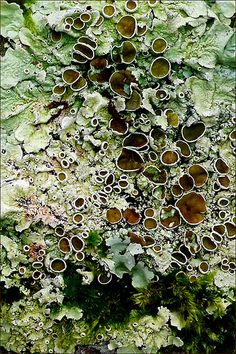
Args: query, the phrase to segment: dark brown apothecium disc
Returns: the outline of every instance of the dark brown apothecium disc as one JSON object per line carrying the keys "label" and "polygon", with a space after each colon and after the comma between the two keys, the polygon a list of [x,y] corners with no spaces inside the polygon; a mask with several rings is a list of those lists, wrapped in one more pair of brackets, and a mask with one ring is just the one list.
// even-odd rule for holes
{"label": "dark brown apothecium disc", "polygon": [[169,61],[166,58],[162,57],[158,57],[152,62],[150,71],[151,71],[152,76],[156,78],[161,79],[165,77],[170,73],[171,69],[171,65]]}
{"label": "dark brown apothecium disc", "polygon": [[135,149],[139,150],[140,149],[146,145],[148,144],[148,139],[146,135],[142,133],[130,133],[123,141],[123,146],[126,147]]}
{"label": "dark brown apothecium disc", "polygon": [[117,167],[122,170],[127,172],[138,171],[143,168],[144,161],[140,154],[137,152],[133,150],[125,148],[123,148],[121,153],[117,160]]}
{"label": "dark brown apothecium disc", "polygon": [[118,208],[114,207],[115,208],[111,208],[107,210],[106,217],[108,222],[112,224],[115,224],[119,222],[119,220],[120,222],[122,218],[122,214],[121,212]]}
{"label": "dark brown apothecium disc", "polygon": [[192,225],[196,225],[200,223],[204,220],[204,214],[202,214],[206,212],[206,206],[205,199],[199,194],[195,192],[189,192],[181,197],[176,203],[176,205],[185,221]]}
{"label": "dark brown apothecium disc", "polygon": [[208,177],[208,173],[204,167],[198,164],[195,164],[189,167],[189,174],[193,177],[196,187],[202,187],[207,181]]}
{"label": "dark brown apothecium disc", "polygon": [[136,29],[136,20],[133,16],[129,15],[125,15],[119,20],[116,26],[118,32],[122,37],[127,38],[131,38],[134,36]]}
{"label": "dark brown apothecium disc", "polygon": [[110,87],[112,91],[121,96],[126,98],[130,98],[131,94],[131,90],[130,85],[132,81],[132,76],[130,71],[128,70],[120,70],[113,73],[110,78]]}
{"label": "dark brown apothecium disc", "polygon": [[206,129],[205,124],[200,122],[201,123],[195,123],[189,126],[184,126],[182,129],[182,135],[185,141],[190,142],[194,142],[201,138],[204,134]]}
{"label": "dark brown apothecium disc", "polygon": [[141,216],[138,211],[137,213],[136,210],[133,208],[128,208],[124,211],[123,212],[123,216],[125,220],[126,220],[128,224],[133,225],[135,225],[139,223],[141,219]]}
{"label": "dark brown apothecium disc", "polygon": [[124,41],[122,44],[122,51],[121,56],[122,54],[122,61],[127,64],[128,64],[132,63],[135,59],[136,55],[136,48],[132,42],[128,41]]}

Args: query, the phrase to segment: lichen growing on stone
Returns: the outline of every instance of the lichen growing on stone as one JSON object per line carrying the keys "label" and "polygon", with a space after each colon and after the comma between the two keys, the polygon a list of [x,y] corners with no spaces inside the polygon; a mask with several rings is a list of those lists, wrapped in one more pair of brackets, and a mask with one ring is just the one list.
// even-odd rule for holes
{"label": "lichen growing on stone", "polygon": [[4,1],[0,3],[2,19],[1,100],[2,113],[1,158],[2,186],[1,207],[2,289],[2,347],[19,353],[26,350],[32,353],[74,353],[76,346],[107,344],[110,350],[116,349],[118,353],[169,353],[179,347],[186,353],[211,352],[233,344],[236,258],[235,249],[236,218],[235,213],[235,118],[233,89],[234,83],[234,1],[208,0],[122,0],[60,1],[24,0]]}

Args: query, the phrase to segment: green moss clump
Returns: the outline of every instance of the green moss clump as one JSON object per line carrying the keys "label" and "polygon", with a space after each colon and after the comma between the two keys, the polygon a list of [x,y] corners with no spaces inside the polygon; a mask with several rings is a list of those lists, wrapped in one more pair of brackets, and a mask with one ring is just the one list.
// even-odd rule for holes
{"label": "green moss clump", "polygon": [[96,250],[96,252],[101,258],[106,256],[107,254],[108,248],[106,245],[105,240],[103,240],[101,235],[99,231],[93,230],[95,231],[90,231],[89,236],[86,240],[86,247],[88,252],[92,252],[92,251]]}
{"label": "green moss clump", "polygon": [[89,236],[87,239],[86,244],[88,248],[94,248],[98,246],[101,241],[101,237],[98,231],[90,231]]}
{"label": "green moss clump", "polygon": [[124,325],[129,319],[130,311],[136,307],[132,301],[131,296],[134,290],[130,283],[130,279],[125,277],[121,280],[113,279],[108,285],[102,285],[95,280],[92,282],[93,286],[89,285],[82,285],[82,276],[76,272],[76,268],[70,265],[64,275],[65,287],[66,285],[64,292],[65,296],[63,304],[73,306],[77,306],[83,310],[84,315],[83,317],[86,322],[95,329],[100,326],[111,325]]}
{"label": "green moss clump", "polygon": [[[149,288],[140,293],[133,296],[133,300],[140,308],[143,314],[147,313],[153,315],[157,314],[159,306],[167,306],[170,310],[177,311],[183,319],[185,323],[184,327],[181,331],[181,337],[184,342],[184,349],[188,353],[210,353],[214,350],[216,346],[223,347],[224,342],[229,348],[235,341],[234,327],[235,323],[234,313],[235,306],[231,305],[225,310],[220,301],[224,296],[223,291],[213,285],[214,273],[211,273],[198,278],[192,283],[184,273],[176,274],[172,273],[165,277],[160,277],[158,284],[149,286]],[[212,314],[208,313],[207,308],[215,305],[216,310]],[[168,346],[168,353],[172,350]],[[228,326],[223,325],[228,321]],[[229,339],[227,344],[226,337]]]}

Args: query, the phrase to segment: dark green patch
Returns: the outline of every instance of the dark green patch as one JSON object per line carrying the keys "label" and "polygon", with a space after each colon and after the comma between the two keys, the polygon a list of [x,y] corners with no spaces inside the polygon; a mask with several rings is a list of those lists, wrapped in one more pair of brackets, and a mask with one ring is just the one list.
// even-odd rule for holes
{"label": "dark green patch", "polygon": [[203,0],[208,4],[206,5],[210,5],[208,6],[215,4],[216,0]]}
{"label": "dark green patch", "polygon": [[88,248],[94,248],[99,245],[99,244],[101,241],[101,237],[99,233],[99,231],[90,231],[89,236],[86,241],[86,244]]}
{"label": "dark green patch", "polygon": [[[222,344],[228,341],[227,348],[231,347],[234,342],[234,332],[235,320],[233,314],[233,305],[228,307],[227,312],[217,306],[217,301],[223,297],[223,292],[213,285],[214,273],[199,277],[195,282],[191,283],[186,275],[182,274],[178,276],[173,273],[165,277],[160,277],[159,281],[156,285],[152,285],[146,290],[133,297],[134,302],[140,307],[143,314],[150,314],[154,316],[157,314],[159,306],[167,306],[170,311],[178,311],[182,316],[186,322],[185,327],[180,332],[176,330],[176,334],[183,340],[184,344],[183,349],[188,353],[194,354],[205,353],[211,353],[216,346],[222,347]],[[206,310],[209,305],[214,305],[219,310],[215,312],[211,316]],[[162,350],[161,353],[171,352],[171,348],[169,346],[167,351]],[[227,327],[225,322],[229,322]]]}
{"label": "dark green patch", "polygon": [[15,3],[19,5],[23,10],[24,8],[25,7],[29,7],[36,3],[37,0],[7,0],[8,3]]}
{"label": "dark green patch", "polygon": [[18,301],[22,298],[22,294],[20,292],[19,288],[15,286],[11,287],[6,289],[4,286],[4,282],[0,282],[1,291],[0,296],[0,303],[6,303],[11,304],[16,301]]}
{"label": "dark green patch", "polygon": [[36,34],[37,32],[37,30],[34,22],[32,18],[32,13],[31,9],[25,8],[25,6],[23,11],[24,19],[24,23],[25,27],[29,29],[32,33]]}
{"label": "dark green patch", "polygon": [[83,310],[85,320],[95,331],[99,326],[112,325],[121,325],[128,322],[130,311],[137,306],[132,302],[131,297],[134,291],[129,278],[125,277],[120,280],[114,277],[110,283],[106,285],[99,284],[96,280],[90,285],[82,285],[82,277],[76,271],[74,265],[69,265],[64,275],[65,287],[64,293],[65,295],[63,303],[66,305],[77,306]]}
{"label": "dark green patch", "polygon": [[108,248],[106,245],[105,240],[103,240],[101,236],[99,231],[97,231],[93,230],[95,231],[90,231],[89,236],[86,240],[86,250],[88,251],[92,251],[96,250],[96,253],[101,257],[105,257],[107,254]]}
{"label": "dark green patch", "polygon": [[14,232],[16,233],[15,229],[16,221],[12,219],[8,218],[6,218],[0,221],[0,229],[2,233],[8,235],[6,234],[10,232]]}

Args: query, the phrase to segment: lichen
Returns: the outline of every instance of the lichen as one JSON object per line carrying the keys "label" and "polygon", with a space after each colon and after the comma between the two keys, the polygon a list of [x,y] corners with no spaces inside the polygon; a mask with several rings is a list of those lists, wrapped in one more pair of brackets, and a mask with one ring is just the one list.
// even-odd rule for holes
{"label": "lichen", "polygon": [[220,350],[233,341],[234,325],[233,314],[236,264],[235,243],[236,222],[234,193],[235,163],[234,67],[234,1],[119,0],[63,1],[17,0],[9,2],[2,0],[1,5],[1,33],[4,39],[1,62],[1,97],[2,109],[1,158],[2,288],[2,346],[18,353],[27,350],[33,353],[74,353],[76,345],[106,344],[119,353],[169,353],[179,347],[188,354]]}

